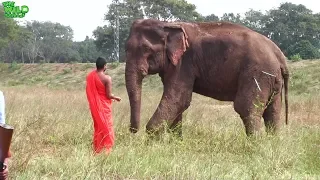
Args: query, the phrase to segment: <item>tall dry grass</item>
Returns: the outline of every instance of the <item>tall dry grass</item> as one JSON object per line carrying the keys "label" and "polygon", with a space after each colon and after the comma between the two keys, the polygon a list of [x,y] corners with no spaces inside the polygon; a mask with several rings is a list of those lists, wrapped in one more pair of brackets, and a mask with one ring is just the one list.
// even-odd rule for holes
{"label": "tall dry grass", "polygon": [[194,94],[192,105],[184,114],[183,124],[184,142],[172,142],[166,141],[147,144],[144,129],[146,121],[154,111],[161,94],[149,91],[144,91],[142,113],[142,128],[138,134],[132,135],[128,132],[129,118],[129,106],[124,89],[114,90],[123,98],[122,102],[113,104],[116,135],[116,144],[110,157],[105,155],[93,156],[91,147],[92,137],[92,122],[84,91],[77,91],[55,90],[45,88],[25,87],[21,88],[4,88],[7,101],[7,122],[15,127],[15,131],[12,146],[13,157],[10,162],[10,178],[15,179],[122,179],[126,178],[137,179],[274,179],[318,179],[320,175],[320,153],[319,149],[320,141],[320,129],[317,122],[319,116],[320,97],[303,99],[298,97],[291,99],[290,112],[290,125],[284,127],[282,132],[277,136],[269,136],[264,134],[256,138],[248,139],[246,138],[241,120],[234,111],[231,103],[218,103],[210,99]]}
{"label": "tall dry grass", "polygon": [[[76,88],[49,88],[56,85],[45,86],[43,82],[37,86],[30,85],[22,86],[16,86],[2,85],[0,89],[5,93],[8,124],[13,125],[15,129],[12,145],[12,151],[13,155],[10,161],[10,179],[174,179],[320,179],[320,129],[319,125],[320,113],[320,96],[315,93],[299,93],[304,86],[297,86],[291,87],[290,98],[290,125],[284,126],[281,132],[275,136],[264,134],[251,138],[246,137],[242,121],[234,111],[231,103],[221,102],[195,94],[190,107],[183,115],[183,141],[169,141],[169,135],[165,135],[164,141],[148,144],[144,126],[154,112],[162,95],[161,86],[156,76],[145,79],[142,100],[141,129],[137,134],[133,135],[128,132],[130,109],[126,92],[123,83],[123,67],[119,71],[115,70],[111,71],[115,84],[114,93],[122,97],[122,102],[113,104],[113,114],[115,123],[116,143],[112,152],[109,156],[102,154],[95,157],[92,153],[92,121],[88,107],[84,90],[81,84]],[[296,69],[294,81],[291,85],[299,84],[309,76]],[[22,81],[18,78],[7,79],[6,82],[13,80]],[[63,75],[58,75],[62,79]]]}

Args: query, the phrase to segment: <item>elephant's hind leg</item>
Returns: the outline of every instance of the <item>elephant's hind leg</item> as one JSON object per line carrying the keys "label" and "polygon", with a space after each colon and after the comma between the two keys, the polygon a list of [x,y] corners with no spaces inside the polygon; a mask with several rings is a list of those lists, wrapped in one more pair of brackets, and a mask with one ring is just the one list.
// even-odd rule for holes
{"label": "elephant's hind leg", "polygon": [[235,111],[239,114],[242,120],[245,127],[245,131],[248,136],[259,133],[261,129],[262,125],[261,118],[263,111],[264,110],[260,109],[252,96],[240,95],[238,96],[237,96],[234,102],[234,107]]}
{"label": "elephant's hind leg", "polygon": [[280,120],[281,110],[281,93],[278,93],[271,97],[270,102],[268,106],[265,110],[263,114],[264,122],[265,122],[266,130],[269,133],[276,133],[279,131],[281,124]]}
{"label": "elephant's hind leg", "polygon": [[269,90],[264,78],[257,76],[259,77],[245,77],[239,82],[239,86],[238,91],[236,97],[234,101],[234,107],[235,111],[239,114],[244,124],[247,136],[250,136],[257,133],[260,133],[262,126],[262,115],[264,111],[268,98],[267,99]]}

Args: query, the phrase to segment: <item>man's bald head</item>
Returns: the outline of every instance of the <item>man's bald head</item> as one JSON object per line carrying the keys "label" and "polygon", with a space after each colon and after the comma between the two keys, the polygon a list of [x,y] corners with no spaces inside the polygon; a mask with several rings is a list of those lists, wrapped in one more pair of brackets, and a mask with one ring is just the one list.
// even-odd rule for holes
{"label": "man's bald head", "polygon": [[106,59],[101,57],[98,57],[96,61],[96,66],[97,70],[105,70],[105,66],[107,63]]}

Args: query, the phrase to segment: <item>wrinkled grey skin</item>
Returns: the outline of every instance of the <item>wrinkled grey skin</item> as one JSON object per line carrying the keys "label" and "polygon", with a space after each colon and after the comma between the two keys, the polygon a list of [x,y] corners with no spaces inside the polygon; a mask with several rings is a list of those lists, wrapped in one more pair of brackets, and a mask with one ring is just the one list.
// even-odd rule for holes
{"label": "wrinkled grey skin", "polygon": [[286,114],[286,121],[288,117],[288,103],[287,98],[289,74],[285,57],[279,48],[267,38],[243,26],[225,22],[195,23],[188,23],[184,22],[174,23],[163,22],[151,19],[145,20],[136,20],[132,25],[129,36],[126,42],[126,59],[125,76],[127,92],[129,97],[131,110],[130,123],[130,131],[135,133],[139,130],[141,106],[141,89],[142,79],[149,74],[159,74],[164,86],[164,91],[159,105],[146,127],[148,133],[160,132],[165,122],[181,136],[182,132],[181,124],[182,114],[189,106],[192,98],[192,92],[223,101],[233,101],[235,110],[243,120],[247,135],[258,132],[261,127],[260,118],[263,116],[267,130],[278,130],[281,124],[280,117],[282,97],[281,97],[283,86],[285,90]]}

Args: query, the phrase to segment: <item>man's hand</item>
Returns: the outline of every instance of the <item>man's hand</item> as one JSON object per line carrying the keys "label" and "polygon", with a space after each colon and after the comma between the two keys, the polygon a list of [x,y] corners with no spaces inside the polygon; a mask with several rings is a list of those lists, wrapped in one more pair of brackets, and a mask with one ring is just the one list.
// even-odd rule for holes
{"label": "man's hand", "polygon": [[114,97],[115,100],[119,102],[121,101],[121,98],[116,96],[117,97]]}
{"label": "man's hand", "polygon": [[0,180],[7,180],[8,174],[8,168],[7,166],[4,170],[0,170]]}

